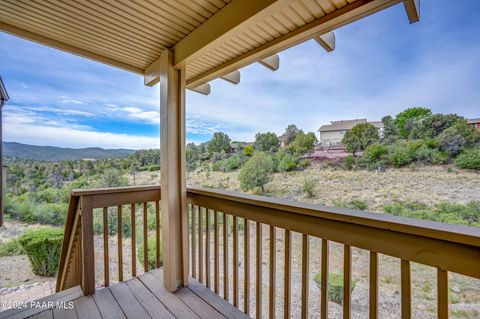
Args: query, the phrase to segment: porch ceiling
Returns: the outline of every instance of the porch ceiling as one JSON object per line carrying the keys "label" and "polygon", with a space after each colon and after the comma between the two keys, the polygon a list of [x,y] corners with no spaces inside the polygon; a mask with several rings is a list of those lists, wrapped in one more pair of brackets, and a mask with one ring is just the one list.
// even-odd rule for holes
{"label": "porch ceiling", "polygon": [[[246,65],[258,61],[304,41],[331,31],[339,27],[403,1],[401,0],[212,0],[104,0],[100,1],[86,0],[77,1],[59,0],[0,0],[0,30],[130,71],[142,75],[146,74],[146,85],[152,85],[158,82],[158,77],[150,75],[148,67],[154,63],[165,48],[173,48],[176,66],[186,65],[187,88],[195,88],[215,78],[221,77]],[[415,19],[415,0],[404,0],[410,22]]]}

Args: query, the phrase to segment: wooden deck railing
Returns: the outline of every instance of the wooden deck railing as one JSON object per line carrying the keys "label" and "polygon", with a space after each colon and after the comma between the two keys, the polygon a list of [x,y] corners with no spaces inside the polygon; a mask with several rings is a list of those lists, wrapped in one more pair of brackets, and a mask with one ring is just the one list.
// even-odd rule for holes
{"label": "wooden deck railing", "polygon": [[124,205],[129,205],[131,237],[131,274],[133,278],[137,274],[136,264],[136,215],[137,209],[136,205],[140,204],[143,210],[143,238],[144,252],[143,261],[144,271],[148,270],[148,231],[147,227],[148,203],[153,201],[155,209],[156,265],[158,269],[160,265],[160,230],[160,213],[159,202],[161,198],[160,186],[150,186],[128,187],[86,190],[72,190],[65,230],[64,239],[58,272],[56,292],[80,285],[85,295],[95,293],[95,258],[94,235],[94,209],[101,209],[102,218],[104,278],[103,285],[108,286],[110,281],[109,238],[109,213],[109,208],[115,208],[117,215],[117,245],[118,281],[124,281],[123,258],[123,247],[122,242]]}
{"label": "wooden deck railing", "polygon": [[[292,250],[293,233],[301,233],[301,318],[307,318],[309,307],[309,280],[310,244],[312,237],[321,240],[321,279],[320,318],[328,318],[329,243],[334,241],[343,245],[343,318],[351,318],[352,247],[368,250],[370,255],[369,278],[369,318],[378,318],[379,270],[379,254],[400,258],[401,298],[401,317],[408,318],[412,317],[411,261],[434,267],[437,272],[437,318],[448,318],[448,271],[480,279],[480,228],[460,226],[329,207],[195,187],[187,189],[187,197],[189,206],[191,270],[192,276],[251,316],[250,306],[251,236],[250,227],[255,227],[255,256],[254,260],[255,278],[255,318],[261,318],[268,313],[268,318],[275,318],[277,289],[276,276],[278,266],[277,255],[277,234],[283,230],[284,242],[283,257],[283,318],[290,318],[292,314],[292,254],[300,253]],[[268,308],[263,305],[263,234],[265,228],[269,231],[268,290]],[[239,226],[243,226],[243,251],[239,251]],[[243,263],[243,288],[239,284],[239,263]],[[238,302],[241,291],[243,299],[243,306]],[[239,253],[243,253],[243,260],[239,260]],[[230,257],[233,265],[229,267]],[[234,274],[228,273],[231,268]]]}
{"label": "wooden deck railing", "polygon": [[[410,318],[412,314],[412,291],[411,266],[412,262],[434,267],[437,273],[437,318],[448,318],[448,271],[480,280],[480,229],[350,210],[223,191],[192,187],[187,189],[190,259],[190,274],[199,281],[250,316],[276,318],[278,295],[283,298],[283,318],[298,317],[292,308],[294,297],[292,293],[294,286],[300,286],[301,303],[298,316],[307,319],[310,306],[309,290],[312,242],[321,251],[320,272],[320,297],[317,301],[321,318],[328,318],[329,247],[332,242],[343,245],[343,318],[351,317],[352,257],[352,249],[363,249],[369,251],[369,318],[378,318],[380,255],[392,256],[400,259],[400,293],[402,318]],[[156,249],[156,266],[160,267],[160,214],[159,210],[160,186],[122,188],[72,191],[57,281],[57,292],[80,284],[85,294],[90,294],[95,292],[94,210],[98,208],[103,216],[103,227],[104,285],[108,287],[110,279],[109,258],[108,210],[114,207],[118,218],[117,229],[122,230],[122,214],[130,211],[132,262],[130,275],[136,276],[136,244],[135,221],[136,204],[140,204],[143,209],[143,231],[144,245],[148,245],[147,214],[147,203],[154,202]],[[122,231],[117,231],[118,280],[123,281]],[[299,269],[300,274],[298,282],[292,282],[292,269]],[[277,291],[278,279],[277,273],[282,275],[283,291]],[[144,270],[147,270],[148,249],[144,249]],[[282,250],[277,247],[277,238],[283,240]],[[268,294],[263,288],[264,277],[268,285]],[[299,262],[292,265],[292,260],[300,254]],[[299,235],[301,239],[299,246],[294,244]],[[123,205],[129,205],[130,209],[123,210]],[[278,253],[284,257],[278,260]]]}

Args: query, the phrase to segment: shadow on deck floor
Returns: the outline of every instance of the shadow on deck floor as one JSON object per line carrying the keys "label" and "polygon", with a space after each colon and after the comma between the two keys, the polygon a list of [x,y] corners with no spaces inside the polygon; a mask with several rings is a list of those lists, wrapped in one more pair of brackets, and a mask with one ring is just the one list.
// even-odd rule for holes
{"label": "shadow on deck floor", "polygon": [[[168,292],[163,286],[162,278],[163,274],[162,269],[157,269],[124,282],[111,285],[110,287],[97,290],[95,294],[90,296],[83,296],[81,289],[78,286],[39,300],[32,307],[20,309],[11,309],[0,313],[0,319],[14,319],[32,318],[41,319],[74,318],[83,319],[128,318],[159,318],[163,319],[186,318],[218,319],[233,318],[249,318],[246,315],[204,286],[192,279],[189,286],[179,289],[173,293]],[[61,302],[66,309],[61,309]],[[53,302],[48,306],[47,302]]]}

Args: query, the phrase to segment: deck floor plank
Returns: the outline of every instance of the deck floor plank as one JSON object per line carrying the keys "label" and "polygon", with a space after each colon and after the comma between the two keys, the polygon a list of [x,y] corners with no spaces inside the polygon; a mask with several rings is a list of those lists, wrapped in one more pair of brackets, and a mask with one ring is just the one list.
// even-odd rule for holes
{"label": "deck floor plank", "polygon": [[163,285],[163,282],[151,273],[147,273],[140,276],[139,279],[164,305],[177,319],[199,319],[201,318],[197,315],[187,306],[174,294],[170,293]]}
{"label": "deck floor plank", "polygon": [[74,305],[79,319],[102,319],[98,308],[92,296],[85,296],[83,297],[78,299],[74,301]]}
{"label": "deck floor plank", "polygon": [[109,288],[116,300],[119,306],[120,306],[127,318],[151,318],[142,306],[138,301],[132,294],[127,286],[123,282],[118,284],[112,285]]}
{"label": "deck floor plank", "polygon": [[53,318],[56,319],[78,319],[78,317],[75,309],[68,309],[54,308],[53,311]]}
{"label": "deck floor plank", "polygon": [[45,311],[44,311],[37,314],[29,318],[34,319],[53,319],[53,316],[52,309],[50,309]]}
{"label": "deck floor plank", "polygon": [[165,306],[144,286],[141,281],[136,278],[126,282],[126,284],[132,293],[144,308],[149,315],[154,319],[176,319]]}
{"label": "deck floor plank", "polygon": [[[203,319],[224,319],[225,317],[208,303],[199,297],[194,293],[185,287],[177,290],[172,294],[177,297],[199,317]],[[163,282],[163,269],[159,269],[150,273],[160,281]],[[217,301],[222,299],[219,295]]]}
{"label": "deck floor plank", "polygon": [[249,317],[238,309],[232,306],[231,304],[214,293],[208,288],[195,280],[191,279],[187,288],[189,289],[199,297],[210,305],[215,309],[226,317],[230,319],[248,319]]}
{"label": "deck floor plank", "polygon": [[178,297],[199,316],[203,319],[224,319],[227,318],[219,312],[202,299],[200,298],[194,293],[190,289],[183,287],[173,293]]}
{"label": "deck floor plank", "polygon": [[97,290],[93,297],[96,303],[101,315],[103,319],[127,319],[124,313],[109,289],[107,288],[103,289]]}

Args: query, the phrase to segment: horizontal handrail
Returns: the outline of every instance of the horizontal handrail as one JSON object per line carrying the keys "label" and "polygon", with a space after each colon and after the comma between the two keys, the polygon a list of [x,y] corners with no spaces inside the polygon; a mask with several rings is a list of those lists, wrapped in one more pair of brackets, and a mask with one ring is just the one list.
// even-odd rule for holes
{"label": "horizontal handrail", "polygon": [[480,247],[480,228],[470,226],[449,224],[440,222],[423,220],[417,219],[350,209],[344,208],[339,208],[318,204],[313,204],[268,197],[194,186],[196,187],[187,187],[187,194],[192,201],[199,200],[203,197],[226,201],[232,204],[238,203],[244,205],[253,205],[258,208],[267,208],[282,211],[286,211],[300,215],[316,217],[335,221],[339,221],[382,229],[389,230],[436,239],[445,240]]}
{"label": "horizontal handrail", "polygon": [[129,192],[138,192],[154,190],[160,190],[160,185],[156,184],[155,185],[137,186],[117,187],[107,188],[85,189],[73,189],[70,193],[74,196],[99,195],[106,194],[126,193]]}
{"label": "horizontal handrail", "polygon": [[138,203],[155,201],[159,201],[161,197],[160,185],[150,185],[148,186],[118,187],[118,188],[82,189],[75,189],[71,191],[72,196],[93,196],[93,208],[99,208],[129,204],[134,202]]}

